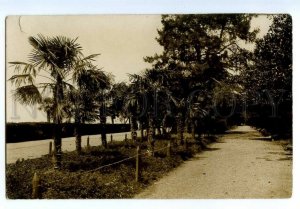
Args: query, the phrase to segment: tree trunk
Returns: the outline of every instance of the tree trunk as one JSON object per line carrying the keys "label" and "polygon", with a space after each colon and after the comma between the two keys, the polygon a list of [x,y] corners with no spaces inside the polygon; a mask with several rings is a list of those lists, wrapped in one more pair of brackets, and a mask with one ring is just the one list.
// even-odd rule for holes
{"label": "tree trunk", "polygon": [[50,110],[47,110],[46,114],[47,112],[47,122],[50,123],[51,121],[51,120],[50,116],[51,118],[50,114],[51,114]]}
{"label": "tree trunk", "polygon": [[107,148],[107,144],[106,131],[106,114],[105,105],[103,102],[100,109],[100,116],[101,132],[101,138],[102,146],[105,148]]}
{"label": "tree trunk", "polygon": [[192,120],[191,127],[192,131],[191,129],[192,135],[192,140],[195,141],[195,122],[196,121]]}
{"label": "tree trunk", "polygon": [[60,169],[61,167],[61,157],[62,153],[61,148],[61,121],[58,119],[57,118],[55,124],[55,128],[54,145],[54,156],[53,154],[54,160],[54,168],[56,169]]}
{"label": "tree trunk", "polygon": [[81,144],[81,139],[82,141],[81,137],[80,124],[81,126],[80,121],[80,119],[76,118],[75,119],[75,132],[74,130],[75,134],[76,146],[76,150],[77,154],[81,154],[82,149]]}
{"label": "tree trunk", "polygon": [[155,143],[153,136],[154,133],[153,133],[155,130],[153,126],[153,120],[152,116],[149,116],[149,122],[148,120],[149,125],[147,126],[149,126],[148,135],[148,149],[150,153],[151,156],[154,156],[154,141]]}
{"label": "tree trunk", "polygon": [[178,139],[181,145],[182,144],[184,143],[183,136],[184,128],[182,118],[182,113],[178,113],[176,117],[177,123],[177,141],[176,139],[175,143],[178,144],[178,140],[177,142]]}
{"label": "tree trunk", "polygon": [[140,129],[141,137],[141,141],[143,141],[144,137],[144,130],[143,125],[144,124],[140,123]]}
{"label": "tree trunk", "polygon": [[62,118],[61,112],[58,111],[60,110],[59,105],[62,103],[63,99],[63,93],[62,80],[60,76],[58,74],[57,78],[57,82],[54,89],[53,93],[54,101],[54,108],[55,112],[54,117],[55,126],[54,145],[54,152],[55,154],[53,155],[54,161],[54,168],[56,169],[60,169],[61,167],[61,161],[62,155],[61,144],[62,140],[61,135],[61,120],[62,122],[61,116]]}
{"label": "tree trunk", "polygon": [[105,124],[102,124],[101,127],[101,142],[103,147],[106,148],[107,148],[107,140],[106,135]]}
{"label": "tree trunk", "polygon": [[137,140],[137,120],[135,116],[131,116],[130,120],[131,124],[130,122],[131,126],[131,138],[132,142],[136,142]]}
{"label": "tree trunk", "polygon": [[163,119],[162,128],[163,133],[164,137],[166,137],[168,140],[170,136],[170,133],[167,132],[167,124],[168,126],[167,119],[167,114],[165,114]]}
{"label": "tree trunk", "polygon": [[111,116],[111,123],[114,124],[114,116]]}
{"label": "tree trunk", "polygon": [[162,135],[162,132],[160,127],[158,125],[157,129],[159,137],[160,136]]}

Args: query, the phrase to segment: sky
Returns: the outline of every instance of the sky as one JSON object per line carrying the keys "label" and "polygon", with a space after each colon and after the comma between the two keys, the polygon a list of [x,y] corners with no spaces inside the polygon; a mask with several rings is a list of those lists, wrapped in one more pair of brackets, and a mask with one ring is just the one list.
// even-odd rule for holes
{"label": "sky", "polygon": [[[84,55],[101,53],[94,63],[105,71],[114,75],[116,82],[124,81],[128,81],[127,73],[138,73],[151,65],[144,62],[143,57],[162,53],[162,48],[155,39],[158,35],[156,30],[162,27],[160,15],[83,15],[81,16],[10,16],[6,18],[6,77],[7,79],[13,75],[13,68],[9,67],[8,62],[15,61],[27,61],[31,48],[28,42],[28,36],[35,36],[39,33],[50,37],[60,35],[66,36],[72,38],[78,38],[77,42],[82,46]],[[7,122],[20,122],[31,121],[33,122],[46,121],[46,115],[40,111],[35,107],[24,106],[14,101],[12,94],[13,87],[10,82],[6,81],[6,118]],[[259,38],[267,32],[270,22],[265,15],[262,15],[252,21],[252,29],[256,28],[260,28]],[[253,45],[245,45],[249,48],[253,48]]]}

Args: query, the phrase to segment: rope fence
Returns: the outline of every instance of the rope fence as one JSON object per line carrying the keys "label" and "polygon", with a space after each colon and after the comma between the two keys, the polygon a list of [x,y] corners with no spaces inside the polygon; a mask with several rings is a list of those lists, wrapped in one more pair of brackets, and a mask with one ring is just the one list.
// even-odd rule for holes
{"label": "rope fence", "polygon": [[[113,166],[124,162],[135,158],[136,160],[136,167],[135,178],[138,183],[141,174],[140,170],[141,160],[141,156],[151,157],[149,150],[145,152],[141,153],[140,151],[140,147],[138,144],[137,149],[137,154],[115,162],[100,166],[91,170],[83,171],[77,174],[78,175],[82,175],[82,174],[95,172],[107,167]],[[39,194],[40,189],[38,188],[42,185],[40,185],[40,177],[36,174],[38,173],[34,173],[34,176],[32,182],[33,191],[32,196],[34,198],[39,198],[41,194]],[[155,149],[151,150],[152,154],[162,150],[166,150],[167,148],[167,152],[166,156],[170,158],[171,148],[175,146],[170,144],[170,140],[166,146],[159,149]],[[64,177],[66,178],[59,179],[49,182],[46,183],[49,185],[58,182],[62,182],[69,177]]]}

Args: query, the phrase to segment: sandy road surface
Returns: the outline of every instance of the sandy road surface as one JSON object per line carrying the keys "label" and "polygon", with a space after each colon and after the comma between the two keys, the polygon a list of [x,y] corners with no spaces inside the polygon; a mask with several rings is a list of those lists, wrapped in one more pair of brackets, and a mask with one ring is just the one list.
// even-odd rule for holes
{"label": "sandy road surface", "polygon": [[161,199],[170,198],[174,198],[178,199],[185,198],[287,198],[291,196],[292,188],[292,162],[291,155],[284,151],[283,147],[277,142],[258,140],[252,138],[261,135],[249,126],[241,126],[220,138],[219,142],[211,145],[208,150],[199,154],[191,160],[186,162],[181,166],[158,181],[134,198],[157,198]]}

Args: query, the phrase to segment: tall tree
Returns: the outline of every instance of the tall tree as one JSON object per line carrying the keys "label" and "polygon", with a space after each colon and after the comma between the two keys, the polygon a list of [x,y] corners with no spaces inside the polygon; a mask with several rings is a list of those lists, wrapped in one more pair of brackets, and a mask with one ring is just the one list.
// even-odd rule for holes
{"label": "tall tree", "polygon": [[63,120],[64,113],[66,89],[71,86],[68,81],[76,72],[77,67],[75,66],[80,62],[89,62],[91,57],[84,58],[82,52],[82,47],[77,43],[77,39],[72,39],[62,36],[50,37],[46,37],[40,34],[38,36],[29,36],[29,42],[33,49],[29,55],[29,62],[9,62],[14,66],[16,74],[9,79],[16,87],[14,94],[16,99],[21,103],[30,105],[42,102],[42,96],[46,90],[50,90],[53,95],[53,119],[55,124],[54,145],[55,143],[54,168],[61,168],[61,157],[62,153],[61,146],[61,124]]}
{"label": "tall tree", "polygon": [[[222,15],[162,15],[162,29],[158,31],[159,35],[157,41],[164,49],[163,53],[159,55],[155,54],[154,56],[145,58],[146,62],[152,63],[154,69],[165,71],[169,76],[167,87],[172,95],[175,106],[179,106],[176,109],[178,128],[178,135],[182,140],[183,121],[186,121],[187,114],[186,109],[190,104],[200,100],[200,105],[202,109],[213,107],[213,90],[216,86],[215,80],[221,81],[229,76],[228,71],[234,69],[233,63],[229,62],[235,54],[241,50],[238,43],[242,40],[249,42],[254,41],[257,31],[258,30],[250,31],[250,22],[253,15],[231,14],[226,14]],[[192,98],[188,95],[193,95]]]}
{"label": "tall tree", "polygon": [[130,73],[129,78],[131,82],[128,89],[128,93],[125,99],[125,104],[124,108],[130,118],[131,132],[131,139],[135,142],[137,141],[137,137],[138,119],[144,116],[147,112],[147,100],[145,92],[146,86],[147,84],[144,79],[143,76],[135,74],[131,74]]}
{"label": "tall tree", "polygon": [[106,126],[107,119],[108,113],[107,115],[108,98],[109,94],[109,90],[111,87],[112,79],[108,76],[106,75],[101,77],[102,82],[99,82],[98,85],[98,96],[97,96],[99,104],[99,117],[101,129],[101,137],[102,147],[103,145],[106,149],[107,147]]}
{"label": "tall tree", "polygon": [[285,99],[291,100],[292,88],[292,21],[291,16],[285,14],[281,15],[274,15],[272,18],[273,22],[270,27],[268,32],[262,39],[258,39],[255,43],[256,45],[253,55],[253,64],[250,69],[246,70],[242,75],[245,81],[245,86],[249,94],[253,95],[264,90],[272,90],[275,97],[274,99],[278,99],[282,96],[280,91],[285,91]]}
{"label": "tall tree", "polygon": [[252,61],[250,66],[243,71],[242,70],[241,76],[247,97],[247,101],[249,105],[253,104],[254,111],[253,114],[260,116],[258,122],[263,122],[255,125],[266,127],[268,125],[271,132],[289,131],[291,134],[292,118],[292,19],[290,15],[286,14],[271,15],[272,23],[267,33],[263,38],[259,39],[255,42],[256,46],[252,55]]}
{"label": "tall tree", "polygon": [[109,92],[109,96],[108,96],[110,99],[111,100],[109,108],[109,113],[111,117],[112,121],[113,124],[114,122],[115,117],[125,117],[126,115],[123,110],[123,108],[125,104],[125,99],[128,92],[128,87],[126,83],[124,82],[119,82],[121,83],[117,83],[113,84],[111,89]]}

